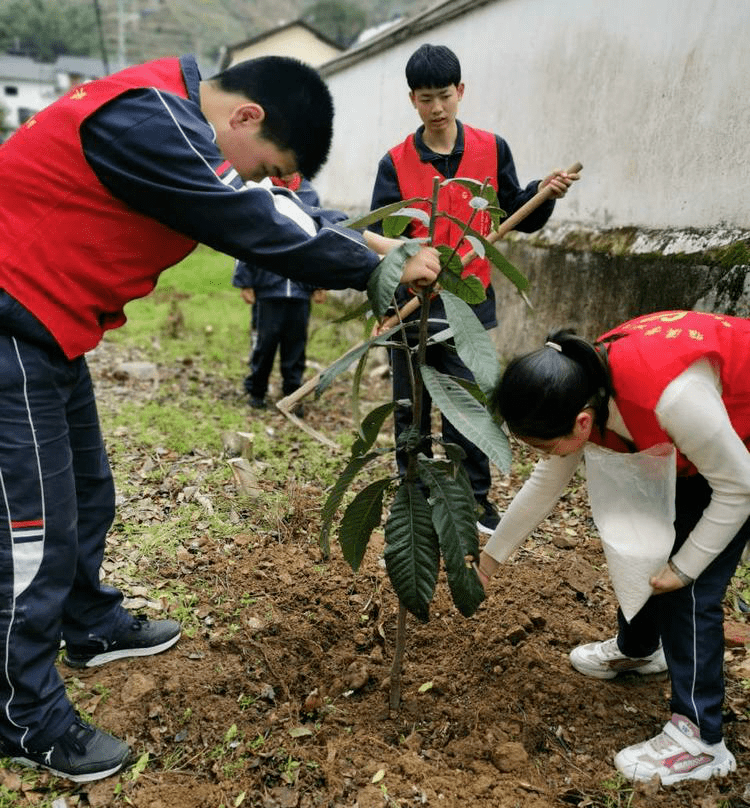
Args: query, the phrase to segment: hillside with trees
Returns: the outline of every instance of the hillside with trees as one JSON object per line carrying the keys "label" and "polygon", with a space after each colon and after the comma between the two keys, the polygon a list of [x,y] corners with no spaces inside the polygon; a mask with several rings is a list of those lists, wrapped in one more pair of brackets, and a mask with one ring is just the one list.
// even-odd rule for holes
{"label": "hillside with trees", "polygon": [[429,0],[256,0],[251,3],[244,0],[129,0],[0,0],[0,52],[32,56],[37,59],[50,61],[60,54],[102,57],[103,53],[113,69],[118,66],[118,55],[124,53],[125,62],[133,63],[162,56],[188,52],[196,53],[207,63],[214,62],[223,47],[258,35],[285,22],[302,19],[328,38],[346,47],[352,43],[362,30],[397,17],[410,15],[430,5]]}

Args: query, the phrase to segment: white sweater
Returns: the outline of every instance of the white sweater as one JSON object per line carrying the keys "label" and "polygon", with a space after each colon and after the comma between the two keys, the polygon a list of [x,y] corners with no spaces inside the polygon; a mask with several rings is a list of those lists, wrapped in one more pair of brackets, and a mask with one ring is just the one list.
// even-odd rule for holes
{"label": "white sweater", "polygon": [[[683,453],[706,479],[713,490],[711,500],[691,534],[674,557],[675,566],[695,579],[731,541],[750,514],[750,453],[733,428],[721,398],[721,385],[716,371],[708,360],[703,359],[690,366],[666,387],[655,408],[657,420],[679,451]],[[523,542],[553,508],[580,463],[583,453],[582,449],[566,457],[549,457],[538,462],[531,475],[515,497],[483,551],[499,562],[506,560]],[[632,440],[614,401],[610,399],[607,427],[626,439]]]}

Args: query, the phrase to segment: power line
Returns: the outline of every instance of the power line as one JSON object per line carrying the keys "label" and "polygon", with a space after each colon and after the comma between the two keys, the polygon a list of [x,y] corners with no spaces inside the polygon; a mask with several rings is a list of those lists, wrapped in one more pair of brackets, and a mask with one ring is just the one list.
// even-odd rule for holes
{"label": "power line", "polygon": [[98,31],[102,62],[104,66],[105,72],[108,76],[110,72],[108,57],[105,42],[101,10],[99,0],[93,0]]}

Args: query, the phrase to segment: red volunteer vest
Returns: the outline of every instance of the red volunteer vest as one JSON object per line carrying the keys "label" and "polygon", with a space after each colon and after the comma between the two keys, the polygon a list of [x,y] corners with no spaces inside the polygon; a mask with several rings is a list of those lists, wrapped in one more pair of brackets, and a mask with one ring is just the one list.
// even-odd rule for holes
{"label": "red volunteer vest", "polygon": [[0,150],[0,286],[36,316],[48,329],[70,359],[95,347],[104,331],[124,324],[123,305],[151,292],[162,270],[182,260],[196,245],[195,241],[141,214],[119,201],[100,183],[84,157],[80,135],[81,124],[102,105],[130,89],[153,86],[186,99],[187,94],[178,59],[168,58],[125,70],[106,78],[77,87],[26,122]]}
{"label": "red volunteer vest", "polygon": [[[412,134],[402,143],[389,151],[397,174],[402,199],[417,197],[432,197],[433,178],[446,179],[430,162],[421,162]],[[464,151],[455,177],[470,178],[480,182],[487,180],[497,192],[497,149],[495,136],[491,133],[464,125]],[[440,210],[449,213],[465,223],[474,211],[468,204],[473,195],[468,189],[456,183],[452,183],[440,189],[438,200]],[[442,217],[436,224],[434,243],[454,246],[457,242],[462,228]],[[487,289],[490,283],[491,271],[488,260],[476,258],[464,268],[463,276],[476,275]],[[486,237],[490,232],[492,222],[489,214],[479,211],[472,221],[472,228]],[[409,231],[410,236],[417,238],[428,235],[428,229],[418,220],[412,220]],[[414,207],[430,212],[430,203],[414,203]],[[462,256],[472,248],[465,241],[458,250]]]}
{"label": "red volunteer vest", "polygon": [[[750,320],[716,314],[682,311],[666,311],[639,317],[616,328],[599,338],[599,343],[615,335],[626,335],[607,345],[616,403],[638,451],[671,440],[658,423],[654,410],[665,388],[694,362],[704,358],[710,360],[719,370],[723,401],[735,430],[750,450]],[[603,437],[592,433],[591,441],[620,452],[630,450],[617,436],[608,430]],[[677,472],[681,475],[695,474],[698,470],[678,451]]]}

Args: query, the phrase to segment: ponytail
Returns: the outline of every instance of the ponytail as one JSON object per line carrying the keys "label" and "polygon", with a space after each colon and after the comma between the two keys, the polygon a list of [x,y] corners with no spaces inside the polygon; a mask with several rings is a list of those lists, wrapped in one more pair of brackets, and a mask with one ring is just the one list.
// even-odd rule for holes
{"label": "ponytail", "polygon": [[552,439],[567,435],[573,431],[577,415],[586,407],[593,407],[596,426],[603,431],[608,417],[608,403],[613,391],[607,361],[606,350],[598,348],[569,329],[561,329],[550,332],[544,347],[514,359],[508,365],[490,398],[490,409],[505,421],[512,433],[540,439]]}

